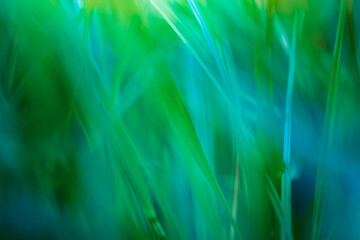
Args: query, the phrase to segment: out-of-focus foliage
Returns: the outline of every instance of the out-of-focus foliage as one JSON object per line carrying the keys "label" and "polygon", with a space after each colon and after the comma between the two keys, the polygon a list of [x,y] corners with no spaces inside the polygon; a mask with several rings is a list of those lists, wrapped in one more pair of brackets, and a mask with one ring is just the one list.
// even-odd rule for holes
{"label": "out-of-focus foliage", "polygon": [[360,209],[360,74],[359,1],[344,0],[108,0],[4,0],[0,2],[0,239],[298,239],[359,239]]}

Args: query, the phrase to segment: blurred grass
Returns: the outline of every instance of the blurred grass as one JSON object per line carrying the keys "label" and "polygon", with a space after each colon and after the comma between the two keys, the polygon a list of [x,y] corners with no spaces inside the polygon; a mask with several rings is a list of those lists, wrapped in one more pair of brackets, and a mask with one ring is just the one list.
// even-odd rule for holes
{"label": "blurred grass", "polygon": [[0,239],[281,239],[358,239],[357,227],[360,222],[360,168],[359,61],[359,28],[357,13],[360,5],[357,1],[293,0],[231,0],[227,1],[203,0],[13,0],[0,3]]}

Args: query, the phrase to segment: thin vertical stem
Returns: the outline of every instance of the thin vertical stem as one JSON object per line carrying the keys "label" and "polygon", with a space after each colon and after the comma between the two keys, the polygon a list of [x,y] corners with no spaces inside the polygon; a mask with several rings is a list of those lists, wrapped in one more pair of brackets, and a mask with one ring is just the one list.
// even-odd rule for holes
{"label": "thin vertical stem", "polygon": [[[234,181],[234,194],[233,199],[232,214],[234,219],[236,220],[237,214],[237,205],[238,199],[239,181],[239,157],[237,157],[236,162],[236,169]],[[235,227],[231,226],[231,239],[234,239],[235,235],[234,228]]]}
{"label": "thin vertical stem", "polygon": [[[291,171],[291,154],[290,156],[291,148],[291,113],[293,92],[294,84],[295,72],[296,50],[296,42],[298,27],[298,11],[296,11],[295,14],[292,33],[292,41],[290,57],[288,77],[287,86],[286,99],[285,114],[284,131],[283,154],[282,162],[283,166],[283,170],[281,180],[281,203],[287,225],[291,227]],[[282,225],[281,239],[286,239],[286,233]]]}
{"label": "thin vertical stem", "polygon": [[333,141],[334,133],[335,116],[337,104],[338,92],[340,76],[341,62],[343,43],[345,22],[346,18],[346,1],[342,0],[340,10],[337,29],[333,58],[332,69],[330,81],[328,89],[327,102],[325,115],[323,127],[322,142],[322,147],[319,160],[316,179],[313,216],[313,224],[312,239],[319,239],[320,235],[320,227],[322,220],[323,209],[321,205],[321,199],[323,179],[323,161],[327,158],[329,150]]}

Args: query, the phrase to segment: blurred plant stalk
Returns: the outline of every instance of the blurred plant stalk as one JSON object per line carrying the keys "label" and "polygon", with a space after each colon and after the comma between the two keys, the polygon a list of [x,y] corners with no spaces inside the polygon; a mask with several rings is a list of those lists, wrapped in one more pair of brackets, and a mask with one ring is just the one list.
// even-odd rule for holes
{"label": "blurred plant stalk", "polygon": [[[304,16],[304,13],[296,9],[295,13],[292,32],[291,48],[289,66],[288,78],[287,82],[286,101],[285,112],[284,133],[283,152],[282,165],[283,167],[281,179],[281,203],[283,211],[287,225],[291,228],[292,209],[291,204],[291,126],[292,118],[291,114],[293,93],[295,77],[296,50],[297,40],[297,36],[302,24]],[[282,225],[281,239],[286,239],[286,231]]]}
{"label": "blurred plant stalk", "polygon": [[330,152],[334,139],[335,124],[336,118],[336,113],[338,101],[340,78],[341,63],[343,46],[345,22],[346,20],[346,0],[342,0],[341,3],[338,21],[334,50],[330,81],[328,89],[325,114],[322,135],[322,143],[317,171],[315,190],[313,217],[313,225],[312,238],[313,240],[321,238],[320,228],[323,218],[323,209],[322,198],[324,175],[324,161],[330,157]]}

